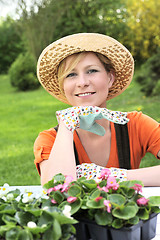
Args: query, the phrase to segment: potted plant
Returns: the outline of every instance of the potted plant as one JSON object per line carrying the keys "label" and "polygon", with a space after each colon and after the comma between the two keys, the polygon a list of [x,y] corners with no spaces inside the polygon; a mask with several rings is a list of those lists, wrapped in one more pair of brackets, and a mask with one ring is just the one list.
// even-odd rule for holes
{"label": "potted plant", "polygon": [[66,206],[70,206],[70,215],[80,222],[76,226],[77,233],[76,238],[86,240],[91,238],[101,240],[105,239],[112,240],[122,239],[129,240],[145,240],[153,238],[155,236],[157,215],[160,211],[159,207],[160,205],[160,196],[153,196],[146,199],[142,194],[142,182],[138,181],[128,181],[120,182],[110,175],[110,171],[107,169],[103,169],[98,183],[94,179],[88,180],[84,177],[79,178],[77,181],[73,181],[72,177],[58,174],[50,181],[46,184],[44,186],[50,199],[52,204],[63,211]]}
{"label": "potted plant", "polygon": [[43,192],[37,195],[32,192],[26,192],[22,194],[18,189],[13,191],[9,191],[9,187],[6,183],[0,190],[0,240],[41,240],[52,239],[57,240],[61,239],[64,240],[73,239],[72,237],[75,233],[75,229],[72,225],[78,222],[70,216],[68,208],[66,207],[62,210],[51,203],[47,195],[43,193]]}

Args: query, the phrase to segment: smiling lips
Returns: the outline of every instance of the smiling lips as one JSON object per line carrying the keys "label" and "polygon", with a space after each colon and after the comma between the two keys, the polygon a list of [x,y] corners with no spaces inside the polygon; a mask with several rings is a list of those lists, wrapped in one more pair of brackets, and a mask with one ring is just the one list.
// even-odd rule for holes
{"label": "smiling lips", "polygon": [[92,95],[96,92],[85,92],[87,93],[83,93],[75,94],[76,96],[80,97]]}

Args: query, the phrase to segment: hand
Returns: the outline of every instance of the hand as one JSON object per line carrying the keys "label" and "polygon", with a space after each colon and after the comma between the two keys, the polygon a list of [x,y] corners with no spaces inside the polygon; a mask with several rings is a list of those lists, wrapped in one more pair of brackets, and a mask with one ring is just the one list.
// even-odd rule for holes
{"label": "hand", "polygon": [[105,134],[105,130],[102,126],[95,122],[97,120],[104,118],[108,120],[116,123],[123,124],[127,123],[129,120],[126,116],[127,114],[125,113],[113,111],[109,110],[105,108],[101,108],[94,106],[88,106],[82,107],[84,106],[79,106],[77,107],[73,107],[65,109],[66,110],[57,111],[56,114],[59,123],[60,119],[62,119],[68,129],[73,132],[75,129],[79,128],[95,133],[95,134],[103,136]]}
{"label": "hand", "polygon": [[128,180],[127,179],[127,171],[126,169],[114,168],[105,168],[101,166],[97,165],[93,163],[89,164],[88,163],[84,163],[80,165],[77,165],[76,168],[76,172],[77,178],[84,177],[86,177],[87,180],[92,179],[96,180],[98,182],[103,179],[107,179],[110,176],[112,176],[120,180],[119,181],[119,182]]}

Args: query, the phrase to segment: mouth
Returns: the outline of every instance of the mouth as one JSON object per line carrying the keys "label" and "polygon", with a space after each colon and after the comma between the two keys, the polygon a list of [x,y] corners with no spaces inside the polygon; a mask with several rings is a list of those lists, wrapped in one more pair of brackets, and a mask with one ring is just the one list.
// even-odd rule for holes
{"label": "mouth", "polygon": [[92,95],[96,92],[85,92],[87,93],[82,93],[76,94],[74,95],[80,97]]}

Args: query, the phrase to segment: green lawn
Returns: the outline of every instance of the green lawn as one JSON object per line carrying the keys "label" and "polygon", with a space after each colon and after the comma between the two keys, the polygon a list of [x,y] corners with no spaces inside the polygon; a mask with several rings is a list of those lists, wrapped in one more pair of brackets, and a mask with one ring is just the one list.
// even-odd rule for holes
{"label": "green lawn", "polygon": [[[50,128],[56,125],[57,123],[55,116],[55,111],[57,110],[66,108],[68,105],[62,103],[55,99],[42,88],[35,91],[23,92],[19,92],[12,88],[7,75],[0,75],[0,112],[1,116],[0,133],[0,185],[2,185],[6,182],[10,185],[35,185],[40,184],[40,179],[34,164],[33,146],[34,142],[40,131]],[[113,110],[130,111],[135,110],[142,111],[160,122],[160,114],[159,109],[160,97],[149,98],[145,98],[139,89],[139,87],[136,83],[132,83],[128,89],[123,94],[108,102],[108,108]],[[158,160],[154,158],[151,154],[147,154],[141,163],[141,167],[160,164]]]}

